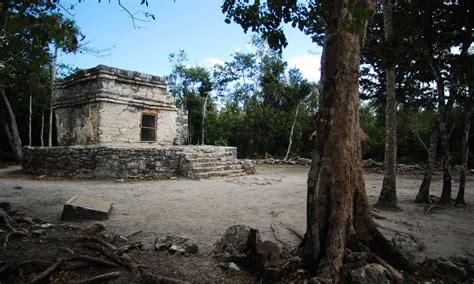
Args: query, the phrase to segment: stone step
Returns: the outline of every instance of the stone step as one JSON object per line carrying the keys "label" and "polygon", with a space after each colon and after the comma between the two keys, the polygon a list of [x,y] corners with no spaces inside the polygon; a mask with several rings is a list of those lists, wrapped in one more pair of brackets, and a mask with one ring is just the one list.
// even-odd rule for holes
{"label": "stone step", "polygon": [[222,166],[241,166],[241,163],[237,160],[228,160],[226,161],[207,161],[203,162],[195,161],[192,162],[193,168],[207,167]]}
{"label": "stone step", "polygon": [[194,174],[194,178],[199,179],[205,179],[219,177],[232,177],[241,176],[245,175],[245,171],[242,169],[238,170],[229,170],[219,171],[200,173],[196,173]]}
{"label": "stone step", "polygon": [[211,158],[207,158],[201,157],[203,158],[194,158],[190,159],[188,158],[187,160],[193,163],[200,163],[217,162],[235,161],[238,160],[233,157],[227,157]]}
{"label": "stone step", "polygon": [[193,166],[193,173],[198,173],[215,172],[231,170],[243,170],[242,166],[239,164],[237,165],[223,165],[213,166],[197,167]]}
{"label": "stone step", "polygon": [[231,158],[235,159],[235,157],[233,153],[225,152],[218,152],[216,153],[185,153],[185,156],[189,159],[212,158]]}

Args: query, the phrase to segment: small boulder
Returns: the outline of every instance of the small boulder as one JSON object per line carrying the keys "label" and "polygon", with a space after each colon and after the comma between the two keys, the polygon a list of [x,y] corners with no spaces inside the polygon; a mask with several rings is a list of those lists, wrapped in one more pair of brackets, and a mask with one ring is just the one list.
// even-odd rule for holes
{"label": "small boulder", "polygon": [[243,169],[245,170],[246,174],[256,174],[256,169],[252,161],[247,159],[240,161]]}
{"label": "small boulder", "polygon": [[366,284],[392,283],[391,282],[388,270],[381,265],[372,263],[351,271],[351,279],[352,279],[351,283]]}
{"label": "small boulder", "polygon": [[[223,236],[219,239],[217,241],[214,245],[214,253],[226,253],[232,255],[238,255],[247,252],[245,251],[247,244],[247,240],[249,239],[249,235],[253,231],[255,232],[256,230],[250,227],[242,225],[235,225],[228,228],[225,232]],[[258,232],[256,237],[259,242],[260,238]]]}
{"label": "small boulder", "polygon": [[89,236],[93,235],[97,235],[102,234],[106,230],[104,225],[101,223],[96,222],[96,223],[91,224],[86,227],[82,230],[84,234]]}

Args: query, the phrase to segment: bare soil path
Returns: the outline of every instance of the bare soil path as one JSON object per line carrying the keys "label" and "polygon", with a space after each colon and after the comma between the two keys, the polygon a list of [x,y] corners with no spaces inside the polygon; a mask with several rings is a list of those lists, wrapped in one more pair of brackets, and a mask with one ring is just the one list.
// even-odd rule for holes
{"label": "bare soil path", "polygon": [[[103,222],[108,229],[126,235],[139,231],[145,243],[151,244],[155,237],[161,235],[185,235],[199,244],[202,252],[209,251],[214,243],[229,226],[237,224],[249,225],[260,230],[263,239],[270,239],[289,246],[297,245],[299,241],[297,234],[304,234],[305,220],[307,167],[297,166],[279,166],[259,165],[256,175],[234,178],[226,178],[207,180],[195,180],[183,179],[152,181],[124,181],[41,179],[25,176],[11,168],[0,170],[0,201],[10,202],[14,208],[23,210],[27,215],[41,218],[59,224],[63,203],[76,194],[88,195],[115,203],[111,219]],[[426,246],[424,253],[431,257],[457,255],[462,254],[474,259],[474,211],[472,207],[457,208],[449,210],[437,209],[428,215],[424,215],[424,206],[412,203],[422,179],[421,175],[399,175],[397,182],[399,204],[402,210],[398,212],[375,211],[381,217],[376,220],[386,234],[393,234],[393,230],[411,233],[420,239]],[[366,187],[371,203],[375,203],[381,187],[383,177],[379,174],[367,173],[365,177]],[[474,177],[470,175],[466,185],[466,199],[468,203],[474,202]],[[441,180],[436,175],[432,187],[432,194],[440,196]],[[456,181],[452,189],[458,189]]]}

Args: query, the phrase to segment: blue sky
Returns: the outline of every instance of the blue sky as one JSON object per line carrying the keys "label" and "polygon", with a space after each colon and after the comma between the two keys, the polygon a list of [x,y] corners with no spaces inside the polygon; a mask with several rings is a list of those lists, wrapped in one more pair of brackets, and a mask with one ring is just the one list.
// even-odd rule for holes
{"label": "blue sky", "polygon": [[[185,50],[188,56],[190,65],[202,65],[210,67],[214,64],[228,60],[234,51],[248,51],[251,34],[245,34],[240,26],[236,24],[226,24],[220,8],[222,1],[218,0],[149,0],[149,7],[139,5],[140,0],[122,0],[122,4],[138,17],[143,18],[143,13],[147,12],[155,15],[156,20],[148,22],[136,21],[138,28],[134,28],[131,20],[125,12],[118,6],[117,1],[110,1],[102,0],[102,4],[96,0],[84,0],[73,9],[74,18],[86,37],[85,42],[89,42],[89,47],[102,48],[111,48],[110,55],[105,57],[98,57],[83,53],[73,55],[61,54],[59,61],[81,68],[89,68],[101,64],[163,76],[169,74],[171,70],[168,55],[181,49]],[[319,78],[321,48],[312,43],[308,36],[297,30],[289,27],[285,29],[289,44],[283,52],[283,58],[289,62],[290,67],[298,67],[306,78],[316,82]],[[62,1],[63,5],[67,7],[77,1]]]}

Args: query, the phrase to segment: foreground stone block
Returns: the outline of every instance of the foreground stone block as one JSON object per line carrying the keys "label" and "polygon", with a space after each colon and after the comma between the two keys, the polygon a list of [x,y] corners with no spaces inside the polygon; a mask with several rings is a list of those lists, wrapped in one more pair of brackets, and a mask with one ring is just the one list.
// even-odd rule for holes
{"label": "foreground stone block", "polygon": [[110,202],[99,200],[93,197],[76,195],[67,201],[64,205],[62,216],[63,221],[93,220],[104,220],[108,219],[112,206]]}

